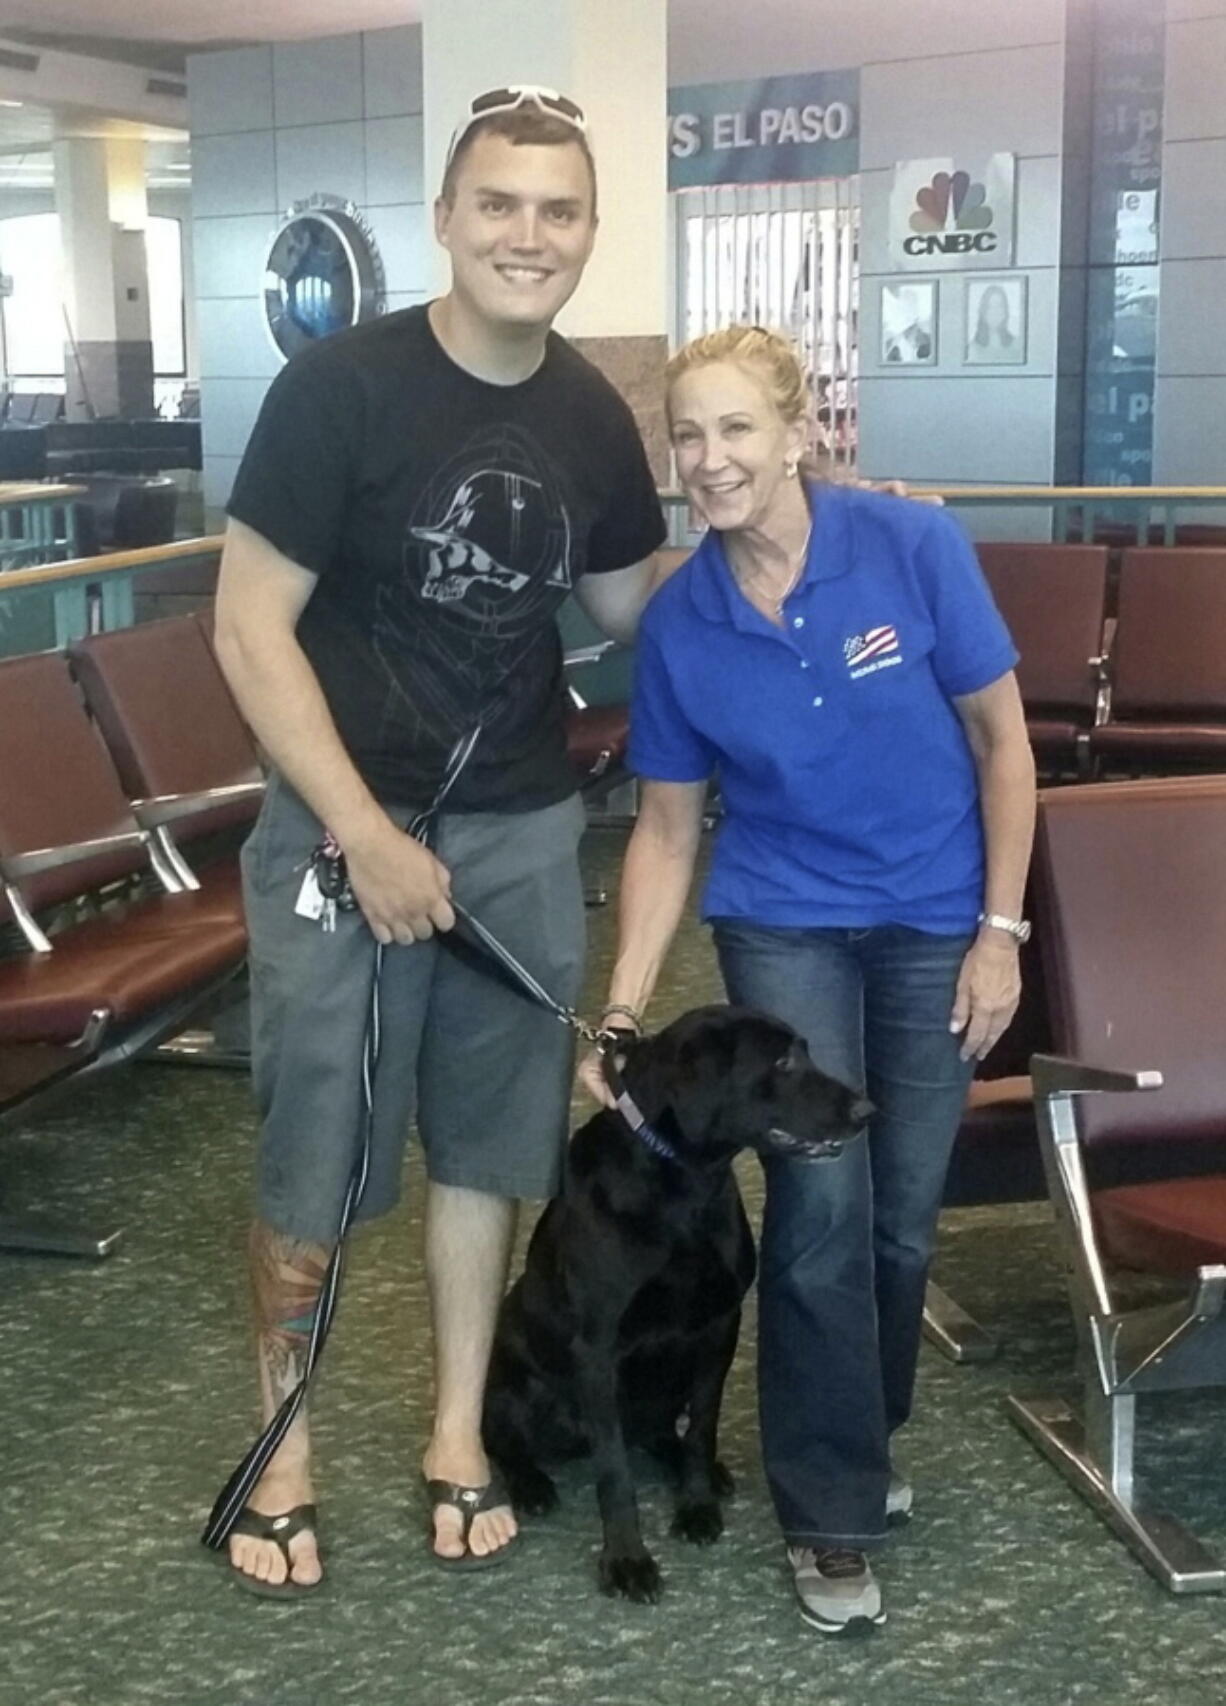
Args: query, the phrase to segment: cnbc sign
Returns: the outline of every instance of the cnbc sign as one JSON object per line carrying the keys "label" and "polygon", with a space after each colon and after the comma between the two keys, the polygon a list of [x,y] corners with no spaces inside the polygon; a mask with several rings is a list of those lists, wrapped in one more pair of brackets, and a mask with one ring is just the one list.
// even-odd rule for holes
{"label": "cnbc sign", "polygon": [[673,88],[669,92],[668,147],[668,182],[670,190],[716,185],[806,181],[853,176],[859,169],[859,72],[852,70]]}
{"label": "cnbc sign", "polygon": [[979,162],[941,158],[899,163],[895,168],[890,204],[889,233],[890,260],[895,268],[926,271],[1011,266],[1014,259],[1014,207],[1016,164],[1013,154],[996,153]]}

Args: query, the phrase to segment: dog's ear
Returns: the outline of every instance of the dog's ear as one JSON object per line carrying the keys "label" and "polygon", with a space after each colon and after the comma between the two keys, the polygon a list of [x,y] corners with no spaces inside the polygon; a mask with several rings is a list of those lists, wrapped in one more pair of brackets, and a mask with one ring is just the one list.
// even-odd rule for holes
{"label": "dog's ear", "polygon": [[627,1036],[624,1049],[620,1037],[617,1050],[628,1089],[636,1103],[650,1122],[656,1123],[670,1107],[677,1082],[679,1049],[676,1038],[667,1031],[647,1036]]}
{"label": "dog's ear", "polygon": [[660,1064],[666,1088],[667,1109],[676,1131],[691,1147],[706,1148],[715,1137],[720,1121],[720,1110],[727,1097],[728,1075],[736,1053],[736,1034],[724,1024],[705,1022],[673,1039],[668,1059]]}

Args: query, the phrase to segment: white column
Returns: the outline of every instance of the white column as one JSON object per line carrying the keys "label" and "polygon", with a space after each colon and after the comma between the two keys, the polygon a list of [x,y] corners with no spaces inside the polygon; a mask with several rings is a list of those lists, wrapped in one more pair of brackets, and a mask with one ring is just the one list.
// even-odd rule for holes
{"label": "white column", "polygon": [[[599,183],[600,233],[585,278],[558,322],[558,330],[578,342],[631,400],[662,479],[666,473],[658,413],[659,375],[666,352],[667,302],[666,0],[423,0],[424,148],[427,212],[440,183],[449,137],[472,97],[492,87],[533,82],[560,90],[581,104],[590,122]],[[448,282],[445,254],[435,249],[432,289],[442,291]]]}
{"label": "white column", "polygon": [[53,143],[56,205],[60,220],[63,261],[67,411],[70,418],[152,415],[153,381],[145,242],[147,211],[144,143],[140,139],[63,137]]}

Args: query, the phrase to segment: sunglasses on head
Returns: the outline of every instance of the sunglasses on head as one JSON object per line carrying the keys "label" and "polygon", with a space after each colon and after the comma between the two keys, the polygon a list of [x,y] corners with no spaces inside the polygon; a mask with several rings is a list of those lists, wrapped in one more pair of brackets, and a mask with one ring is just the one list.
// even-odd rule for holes
{"label": "sunglasses on head", "polygon": [[452,135],[447,154],[448,166],[462,140],[475,123],[486,118],[515,111],[525,106],[533,106],[546,115],[558,118],[570,125],[583,136],[587,136],[587,123],[584,113],[577,103],[549,88],[531,85],[513,85],[488,91],[474,98],[470,104],[467,115]]}

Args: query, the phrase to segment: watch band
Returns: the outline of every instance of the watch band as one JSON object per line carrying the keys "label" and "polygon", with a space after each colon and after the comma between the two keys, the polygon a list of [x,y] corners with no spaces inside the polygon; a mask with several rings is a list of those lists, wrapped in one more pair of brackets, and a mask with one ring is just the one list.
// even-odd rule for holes
{"label": "watch band", "polygon": [[1007,933],[1020,943],[1027,942],[1031,933],[1031,925],[1028,920],[1011,918],[997,913],[980,913],[978,920],[979,925],[997,929]]}

